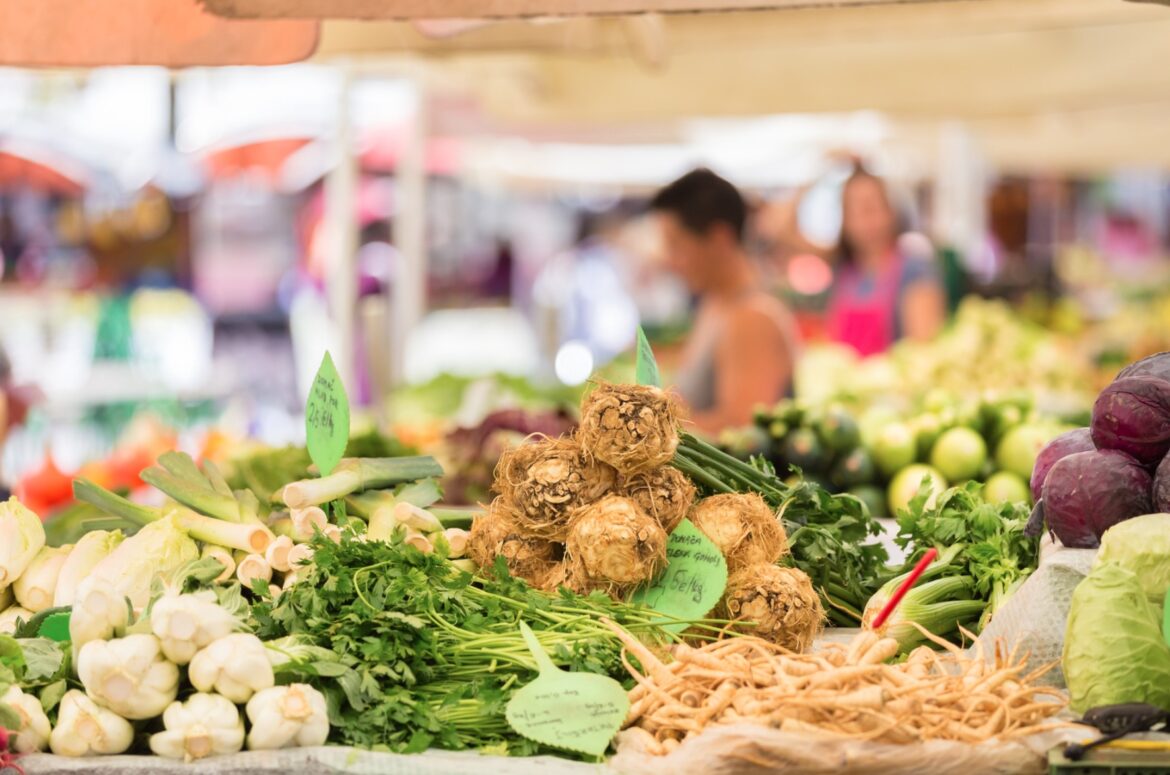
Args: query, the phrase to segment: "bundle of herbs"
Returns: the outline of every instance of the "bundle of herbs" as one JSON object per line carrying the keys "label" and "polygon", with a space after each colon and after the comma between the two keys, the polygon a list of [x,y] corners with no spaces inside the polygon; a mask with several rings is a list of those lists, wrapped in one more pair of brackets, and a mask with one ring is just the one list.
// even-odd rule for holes
{"label": "bundle of herbs", "polygon": [[[898,544],[906,548],[910,564],[934,547],[940,553],[882,628],[883,635],[897,639],[905,651],[926,639],[915,623],[933,634],[949,638],[959,634],[961,626],[980,631],[1037,566],[1039,541],[1024,534],[1030,511],[1026,503],[986,503],[982,497],[982,484],[972,482],[948,490],[936,497],[924,486],[898,518]],[[877,615],[904,578],[900,576],[891,580],[872,597],[865,611],[866,623]]]}
{"label": "bundle of herbs", "polygon": [[758,493],[770,507],[777,511],[787,537],[788,550],[782,561],[808,574],[819,595],[829,621],[837,625],[855,627],[859,625],[866,602],[894,572],[887,568],[888,554],[883,546],[872,539],[881,534],[882,528],[861,500],[851,495],[834,495],[813,482],[803,481],[790,485],[779,478],[769,462],[757,457],[746,463],[688,433],[683,433],[672,465],[691,478],[704,494],[735,493]]}
{"label": "bundle of herbs", "polygon": [[661,628],[662,614],[613,600],[600,592],[582,597],[566,590],[549,595],[510,577],[501,557],[492,572],[475,577],[454,568],[440,550],[426,555],[395,537],[388,541],[364,541],[346,532],[338,545],[319,536],[313,543],[313,562],[301,581],[273,599],[261,599],[252,610],[258,636],[266,640],[293,635],[335,652],[336,660],[301,666],[291,679],[309,682],[327,694],[333,742],[375,749],[414,753],[430,747],[486,750],[520,756],[538,752],[541,747],[515,734],[506,723],[504,709],[514,692],[536,677],[536,667],[525,645],[518,624],[525,621],[557,664],[570,669],[624,678],[620,641],[601,621],[604,616],[650,643],[664,643],[672,637]]}

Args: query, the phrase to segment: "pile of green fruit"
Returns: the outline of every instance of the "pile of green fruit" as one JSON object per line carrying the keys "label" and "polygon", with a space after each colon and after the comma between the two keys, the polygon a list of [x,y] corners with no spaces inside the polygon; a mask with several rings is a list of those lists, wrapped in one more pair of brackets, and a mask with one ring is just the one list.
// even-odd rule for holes
{"label": "pile of green fruit", "polygon": [[843,404],[814,405],[788,400],[756,411],[753,426],[723,433],[719,444],[738,457],[765,456],[780,472],[799,469],[800,475],[835,492],[849,492],[863,500],[875,516],[892,516],[904,509],[926,478],[936,492],[967,481],[985,482],[984,497],[991,503],[1030,502],[1029,479],[1036,456],[1047,443],[1069,427],[1036,413],[1028,397],[1021,395],[962,400],[938,391],[926,395],[916,412],[908,414],[877,405],[856,414]]}

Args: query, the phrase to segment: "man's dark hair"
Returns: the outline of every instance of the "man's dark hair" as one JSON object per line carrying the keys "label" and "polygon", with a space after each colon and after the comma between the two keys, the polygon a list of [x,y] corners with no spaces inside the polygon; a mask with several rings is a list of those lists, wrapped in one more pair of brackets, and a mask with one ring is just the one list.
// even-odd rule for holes
{"label": "man's dark hair", "polygon": [[688,173],[660,190],[651,201],[649,209],[674,215],[687,230],[703,236],[718,222],[730,226],[737,240],[742,241],[747,217],[747,206],[742,196],[733,184],[706,168],[699,168]]}

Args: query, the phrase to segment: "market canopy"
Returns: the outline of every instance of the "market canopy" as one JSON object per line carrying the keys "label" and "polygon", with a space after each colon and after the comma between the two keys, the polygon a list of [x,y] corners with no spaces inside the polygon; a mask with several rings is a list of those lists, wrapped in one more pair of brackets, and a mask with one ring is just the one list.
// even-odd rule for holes
{"label": "market canopy", "polygon": [[715,11],[772,8],[805,8],[822,6],[869,5],[896,2],[933,2],[938,0],[443,0],[439,3],[434,0],[202,0],[213,12],[227,17],[250,18],[263,17],[280,18],[431,19],[450,18],[459,19],[597,15]]}
{"label": "market canopy", "polygon": [[171,67],[226,65],[269,65],[300,61],[311,55],[317,43],[318,23],[300,20],[253,21],[224,19],[208,13],[193,0],[36,0],[0,0],[0,64],[33,67],[93,67],[105,65],[159,65]]}

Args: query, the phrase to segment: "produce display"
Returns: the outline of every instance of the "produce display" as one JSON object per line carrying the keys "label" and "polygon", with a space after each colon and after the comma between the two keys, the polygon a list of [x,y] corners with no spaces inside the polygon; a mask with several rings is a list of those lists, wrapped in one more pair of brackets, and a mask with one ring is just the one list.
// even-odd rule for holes
{"label": "produce display", "polygon": [[819,407],[799,401],[784,401],[771,408],[757,410],[753,428],[724,432],[719,446],[741,458],[764,455],[776,470],[814,481],[835,492],[849,492],[864,501],[875,516],[894,516],[912,499],[925,475],[936,492],[969,481],[985,482],[985,498],[1004,503],[1029,500],[1029,483],[1037,453],[1063,429],[1059,423],[1036,412],[1026,396],[962,400],[939,390],[927,397],[917,414],[900,414],[880,406],[856,413],[840,402]]}
{"label": "produce display", "polygon": [[[740,723],[816,740],[923,750],[930,746],[1080,740],[1093,734],[1068,728],[1076,713],[1092,720],[1127,702],[1170,711],[1170,648],[1161,621],[1170,581],[1170,514],[1158,513],[1170,492],[1170,355],[1129,366],[1096,400],[1088,427],[1070,430],[1036,415],[1017,398],[943,405],[939,424],[856,416],[843,405],[785,404],[755,430],[785,430],[742,458],[691,434],[669,389],[599,382],[581,399],[579,423],[536,432],[527,415],[495,416],[478,439],[512,439],[493,471],[490,502],[472,509],[445,503],[441,462],[380,441],[346,440],[345,425],[307,413],[340,444],[325,457],[321,432],[302,449],[240,450],[215,460],[162,449],[135,474],[141,484],[128,495],[81,476],[72,482],[73,496],[97,517],[74,518],[59,531],[15,498],[0,506],[0,729],[0,766],[37,750],[77,757],[128,752],[191,761],[243,751],[333,744],[411,755],[434,748],[513,756],[544,754],[595,761],[620,728],[620,741],[660,757]],[[1019,648],[985,634],[1045,571],[1039,534],[1045,524],[1069,551],[1096,551],[1091,570],[1066,602],[1062,668],[1067,694]],[[843,491],[874,483],[898,487],[893,538],[906,557],[892,564],[866,491]],[[590,744],[532,728],[602,717]],[[587,675],[609,689],[589,701],[559,688]],[[859,628],[843,637],[823,638],[831,626]],[[1032,771],[1043,771],[1039,749],[1032,748]]]}

